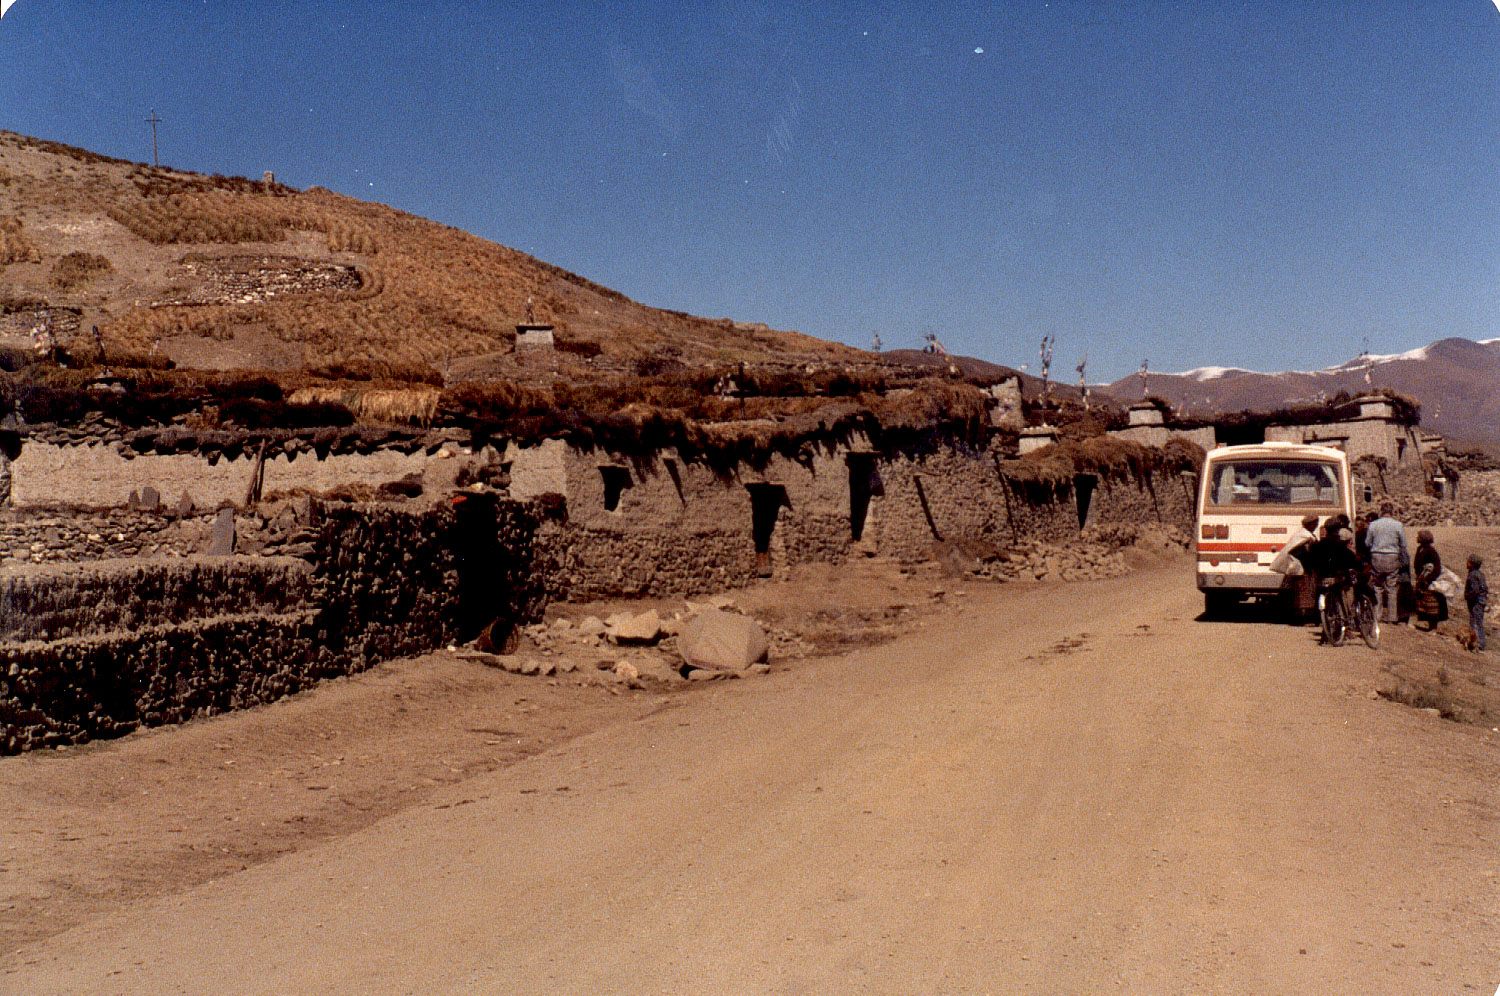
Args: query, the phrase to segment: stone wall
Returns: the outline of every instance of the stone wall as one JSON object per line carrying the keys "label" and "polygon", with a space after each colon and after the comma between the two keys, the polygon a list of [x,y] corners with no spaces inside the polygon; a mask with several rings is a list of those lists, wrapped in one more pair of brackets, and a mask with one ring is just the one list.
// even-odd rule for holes
{"label": "stone wall", "polygon": [[323,509],[314,580],[315,599],[319,609],[315,625],[318,645],[336,657],[348,657],[350,669],[360,669],[381,660],[423,652],[448,642],[457,632],[458,559],[452,509],[443,505],[417,512],[381,506],[330,506]]}
{"label": "stone wall", "polygon": [[248,304],[291,295],[326,294],[357,291],[361,285],[360,275],[354,267],[279,255],[245,255],[223,258],[213,258],[188,253],[169,274],[170,279],[186,283],[195,288],[190,296],[156,304],[152,307],[183,304]]}
{"label": "stone wall", "polygon": [[312,569],[306,562],[291,558],[198,557],[181,561],[123,559],[64,565],[51,564],[0,575],[0,641],[53,640],[74,637],[89,637],[153,626],[169,626],[185,618],[253,614],[281,615],[305,608],[313,600]]}
{"label": "stone wall", "polygon": [[[0,566],[12,568],[25,564],[68,563],[125,557],[178,558],[209,553],[217,511],[180,514],[174,509],[100,508],[57,506],[25,506],[17,508],[0,508]],[[266,502],[249,509],[235,510],[236,552],[269,555],[309,556],[314,535],[313,501],[306,497]]]}
{"label": "stone wall", "polygon": [[1500,526],[1500,471],[1468,472],[1459,480],[1458,497],[1453,499],[1438,499],[1429,495],[1413,494],[1376,495],[1372,501],[1359,503],[1360,512],[1378,513],[1381,504],[1388,501],[1395,507],[1396,518],[1405,525],[1412,527],[1441,526]]}
{"label": "stone wall", "polygon": [[71,337],[78,332],[81,321],[81,311],[71,308],[35,307],[0,313],[0,338],[28,338],[35,327],[50,328],[55,338],[59,340]]}
{"label": "stone wall", "polygon": [[0,679],[0,752],[7,753],[122,735],[140,727],[160,725],[262,703],[302,689],[333,671],[310,637],[311,612],[303,611],[284,615],[227,616],[47,642],[0,643],[0,661],[6,676]]}
{"label": "stone wall", "polygon": [[481,585],[465,584],[464,555],[474,547],[452,507],[332,506],[321,509],[311,561],[267,556],[105,561],[11,568],[0,579],[0,753],[67,744],[266,702],[308,687],[322,678],[351,673],[385,659],[425,652],[450,641],[461,629],[467,594],[478,615],[534,618],[539,604],[530,585],[535,512],[512,502],[477,519],[492,540],[483,550]]}

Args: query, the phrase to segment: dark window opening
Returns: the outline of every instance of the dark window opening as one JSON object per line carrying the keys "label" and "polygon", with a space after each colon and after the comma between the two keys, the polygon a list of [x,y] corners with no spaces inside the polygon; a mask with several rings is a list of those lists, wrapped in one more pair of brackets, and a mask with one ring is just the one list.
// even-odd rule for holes
{"label": "dark window opening", "polygon": [[768,554],[771,537],[775,527],[781,507],[790,504],[784,486],[767,483],[753,483],[747,485],[752,507],[752,527],[755,550],[758,555]]}
{"label": "dark window opening", "polygon": [[599,467],[604,487],[604,507],[606,511],[617,511],[622,491],[633,486],[633,482],[628,468],[610,465],[604,465]]}
{"label": "dark window opening", "polygon": [[849,479],[851,538],[858,542],[862,537],[867,518],[869,505],[871,497],[883,495],[883,485],[876,464],[874,454],[854,453],[847,456]]}
{"label": "dark window opening", "polygon": [[455,507],[454,548],[458,580],[457,636],[464,641],[473,639],[490,624],[510,610],[510,593],[501,574],[494,566],[503,560],[498,538],[495,496],[491,493],[463,494]]}
{"label": "dark window opening", "polygon": [[1098,482],[1097,474],[1079,474],[1074,476],[1074,487],[1077,506],[1077,516],[1080,529],[1086,525],[1092,497]]}

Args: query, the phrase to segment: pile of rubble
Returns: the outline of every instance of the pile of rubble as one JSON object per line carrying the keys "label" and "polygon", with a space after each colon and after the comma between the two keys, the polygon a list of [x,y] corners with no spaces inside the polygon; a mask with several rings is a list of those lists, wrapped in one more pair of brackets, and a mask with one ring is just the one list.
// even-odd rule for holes
{"label": "pile of rubble", "polygon": [[981,575],[999,581],[1022,580],[1054,580],[1075,581],[1103,579],[1118,576],[1128,571],[1124,556],[1120,549],[1097,543],[1078,541],[1063,545],[1026,541],[998,555],[995,559],[982,563]]}
{"label": "pile of rubble", "polygon": [[771,659],[782,660],[812,654],[814,647],[792,633],[763,625],[751,617],[735,611],[731,598],[719,595],[702,602],[685,602],[679,611],[616,612],[605,617],[589,614],[576,619],[564,616],[517,629],[510,639],[496,641],[482,636],[472,647],[452,648],[460,657],[517,674],[542,677],[572,672],[594,683],[639,688],[650,682],[665,684],[739,677],[769,672]]}
{"label": "pile of rubble", "polygon": [[951,575],[967,575],[996,581],[1033,580],[1087,581],[1116,577],[1131,570],[1123,553],[1126,548],[1165,550],[1185,549],[1191,545],[1188,534],[1177,526],[1152,524],[1091,527],[1078,538],[1063,543],[1024,540],[1002,548],[990,545],[982,547],[950,543],[935,552],[937,561]]}

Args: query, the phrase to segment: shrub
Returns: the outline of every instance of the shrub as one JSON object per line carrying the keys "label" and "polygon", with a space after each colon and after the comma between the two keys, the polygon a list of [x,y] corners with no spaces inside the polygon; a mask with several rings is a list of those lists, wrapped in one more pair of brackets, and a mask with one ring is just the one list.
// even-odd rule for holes
{"label": "shrub", "polygon": [[11,216],[0,217],[0,267],[13,263],[34,261],[40,258],[24,233],[21,219]]}
{"label": "shrub", "polygon": [[85,284],[96,277],[113,271],[113,266],[107,258],[101,255],[85,252],[72,252],[61,257],[54,266],[50,277],[52,285],[64,291],[72,290]]}
{"label": "shrub", "polygon": [[35,356],[32,350],[16,347],[0,347],[0,371],[15,373],[25,367],[29,366],[35,362]]}
{"label": "shrub", "polygon": [[558,351],[580,356],[584,358],[592,358],[602,354],[603,348],[598,342],[591,340],[572,339],[567,337],[557,336],[554,340],[555,347]]}

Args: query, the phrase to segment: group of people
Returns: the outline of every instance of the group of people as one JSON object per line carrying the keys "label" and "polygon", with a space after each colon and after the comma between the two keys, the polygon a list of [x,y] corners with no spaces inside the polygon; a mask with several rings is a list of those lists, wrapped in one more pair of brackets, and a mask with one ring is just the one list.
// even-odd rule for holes
{"label": "group of people", "polygon": [[[1419,530],[1416,555],[1409,554],[1404,526],[1395,518],[1393,505],[1384,503],[1378,515],[1359,516],[1353,524],[1341,513],[1320,524],[1317,516],[1304,517],[1301,528],[1283,549],[1302,564],[1305,574],[1327,583],[1331,597],[1342,598],[1350,609],[1356,584],[1369,584],[1384,623],[1397,624],[1404,620],[1400,605],[1401,581],[1409,576],[1416,598],[1417,617],[1434,627],[1448,616],[1442,563],[1430,530]],[[1484,620],[1489,594],[1481,556],[1475,552],[1467,558],[1468,575],[1462,590],[1468,611],[1473,650],[1485,650]]]}

